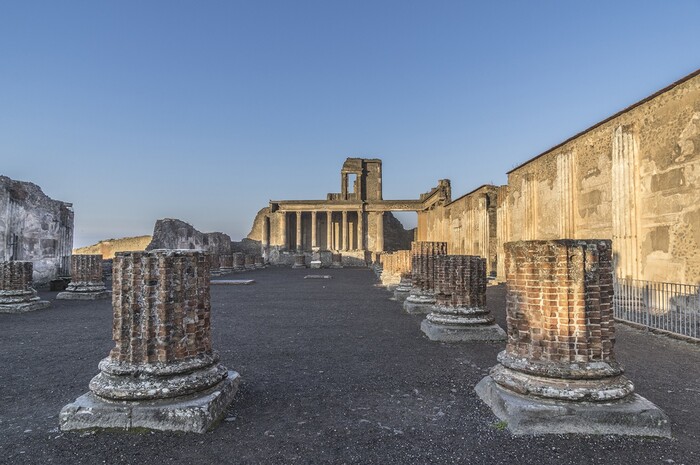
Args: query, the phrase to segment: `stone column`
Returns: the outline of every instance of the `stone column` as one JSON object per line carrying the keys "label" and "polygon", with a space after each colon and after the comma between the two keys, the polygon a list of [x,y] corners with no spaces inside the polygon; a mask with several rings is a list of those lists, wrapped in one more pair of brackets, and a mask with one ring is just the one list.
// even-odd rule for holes
{"label": "stone column", "polygon": [[245,269],[245,256],[242,252],[238,252],[233,254],[234,264],[234,271],[238,272],[246,270]]}
{"label": "stone column", "polygon": [[265,266],[264,257],[260,256],[255,256],[254,259],[254,265],[256,269],[261,269],[265,268]]}
{"label": "stone column", "polygon": [[297,210],[296,215],[296,250],[298,251],[302,251],[302,212]]}
{"label": "stone column", "polygon": [[41,301],[36,292],[32,287],[33,273],[33,263],[28,261],[12,261],[8,262],[0,262],[0,313],[16,313],[27,312],[46,308],[50,306],[50,301]]}
{"label": "stone column", "polygon": [[348,224],[347,211],[343,210],[342,213],[342,250],[345,251],[349,250],[348,239]]}
{"label": "stone column", "polygon": [[76,300],[90,300],[105,299],[110,297],[110,292],[106,290],[103,275],[103,259],[102,255],[72,255],[71,260],[71,280],[64,292],[60,292],[56,297],[57,299]]}
{"label": "stone column", "polygon": [[377,231],[376,242],[376,246],[377,252],[382,252],[384,249],[384,212],[377,212],[377,223],[376,227]]}
{"label": "stone column", "polygon": [[221,257],[221,272],[224,273],[228,273],[232,272],[234,268],[233,263],[233,254],[222,254]]}
{"label": "stone column", "polygon": [[90,391],[62,409],[59,417],[62,430],[102,428],[131,429],[142,428],[167,431],[204,432],[223,416],[235,393],[240,379],[239,375],[219,364],[219,355],[211,348],[209,259],[203,252],[186,250],[154,250],[149,252],[118,252],[114,258],[113,335],[115,346],[99,365],[100,373],[90,381]]}
{"label": "stone column", "polygon": [[495,323],[486,306],[487,268],[486,260],[478,256],[460,255],[438,255],[435,259],[436,274],[435,289],[436,302],[432,311],[421,324],[421,329],[431,340],[449,342],[472,341],[501,341],[506,339],[506,333]]}
{"label": "stone column", "polygon": [[400,266],[400,281],[394,292],[394,296],[397,301],[401,302],[405,301],[409,294],[412,286],[411,275],[411,250],[402,250],[397,252],[399,254]]}
{"label": "stone column", "polygon": [[251,270],[256,269],[255,262],[255,256],[251,254],[246,254],[244,258],[244,268],[247,270]]}
{"label": "stone column", "polygon": [[312,221],[311,228],[312,242],[311,247],[312,245],[312,250],[316,250],[318,248],[317,241],[317,213],[315,210],[311,212],[311,223]]}
{"label": "stone column", "polygon": [[331,250],[334,248],[332,243],[333,241],[333,236],[332,231],[333,233],[332,211],[328,211],[327,213],[326,211],[327,217],[327,250]]}
{"label": "stone column", "polygon": [[287,219],[287,213],[283,211],[279,213],[279,228],[282,240],[282,248],[287,250],[288,246],[288,242]]}
{"label": "stone column", "polygon": [[476,387],[476,392],[508,426],[516,434],[568,433],[670,436],[669,420],[654,404],[635,394],[632,382],[622,375],[623,369],[614,357],[612,246],[610,240],[544,240],[506,243],[506,268],[508,288],[506,307],[508,338],[506,349],[498,355],[499,364]]}
{"label": "stone column", "polygon": [[357,227],[357,244],[358,244],[357,248],[360,250],[365,250],[364,243],[364,224],[363,211],[361,208],[357,213],[358,220]]}
{"label": "stone column", "polygon": [[303,254],[296,254],[294,257],[295,260],[293,265],[292,268],[306,268],[305,259],[305,255]]}
{"label": "stone column", "polygon": [[421,241],[412,243],[412,287],[409,295],[404,302],[404,309],[409,313],[429,313],[436,301],[434,293],[435,277],[434,261],[436,255],[446,255],[447,251],[447,242],[442,242]]}
{"label": "stone column", "polygon": [[332,256],[331,260],[332,260],[330,267],[333,268],[343,268],[342,261],[342,253],[333,253]]}

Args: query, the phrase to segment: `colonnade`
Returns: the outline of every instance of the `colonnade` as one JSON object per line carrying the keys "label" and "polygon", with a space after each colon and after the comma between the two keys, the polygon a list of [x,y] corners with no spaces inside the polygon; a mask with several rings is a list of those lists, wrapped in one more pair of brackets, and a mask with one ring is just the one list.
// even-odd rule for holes
{"label": "colonnade", "polygon": [[[283,249],[300,251],[305,250],[359,251],[368,249],[366,237],[369,229],[366,225],[366,212],[362,209],[342,210],[299,210],[279,212],[277,217],[278,235]],[[369,219],[376,220],[374,248],[383,251],[383,212],[375,212]],[[270,245],[270,221],[268,217],[263,224],[263,247]]]}

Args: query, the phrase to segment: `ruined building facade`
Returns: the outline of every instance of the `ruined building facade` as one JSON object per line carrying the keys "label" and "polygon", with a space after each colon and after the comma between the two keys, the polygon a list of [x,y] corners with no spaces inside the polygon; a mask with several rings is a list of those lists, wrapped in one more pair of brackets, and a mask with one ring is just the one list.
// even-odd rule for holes
{"label": "ruined building facade", "polygon": [[[261,242],[263,253],[271,263],[292,263],[294,253],[320,253],[322,261],[330,263],[330,254],[340,252],[346,264],[364,264],[369,253],[384,251],[388,248],[384,238],[389,236],[386,227],[396,228],[398,223],[391,215],[391,211],[421,211],[429,206],[450,201],[449,181],[441,181],[437,187],[418,199],[408,200],[384,200],[382,193],[382,161],[377,159],[348,158],[343,165],[341,172],[341,188],[339,193],[328,193],[326,200],[274,200],[265,208],[258,213],[252,230],[248,237]],[[410,237],[405,244],[406,249],[410,241]]]}
{"label": "ruined building facade", "polygon": [[509,171],[507,186],[484,186],[449,203],[435,206],[419,213],[417,239],[447,242],[449,254],[476,254],[486,258],[489,273],[505,280],[504,244],[510,241],[568,239],[612,239],[614,270],[618,277],[653,281],[696,284],[700,282],[700,70]]}
{"label": "ruined building facade", "polygon": [[73,243],[74,219],[72,204],[51,199],[43,193],[40,187],[32,183],[13,180],[4,176],[0,176],[0,261],[28,261],[33,263],[33,280],[35,286],[44,284],[53,279],[70,274],[70,260]]}

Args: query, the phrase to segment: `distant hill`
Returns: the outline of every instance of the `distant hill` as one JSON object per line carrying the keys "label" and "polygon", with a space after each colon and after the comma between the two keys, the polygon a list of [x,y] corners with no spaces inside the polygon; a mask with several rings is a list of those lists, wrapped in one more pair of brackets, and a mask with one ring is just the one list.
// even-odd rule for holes
{"label": "distant hill", "polygon": [[103,259],[113,259],[115,252],[128,251],[141,251],[146,249],[153,238],[149,234],[142,236],[130,237],[115,239],[110,239],[101,241],[96,244],[80,248],[73,249],[73,254],[80,255],[95,254],[99,254],[103,255]]}

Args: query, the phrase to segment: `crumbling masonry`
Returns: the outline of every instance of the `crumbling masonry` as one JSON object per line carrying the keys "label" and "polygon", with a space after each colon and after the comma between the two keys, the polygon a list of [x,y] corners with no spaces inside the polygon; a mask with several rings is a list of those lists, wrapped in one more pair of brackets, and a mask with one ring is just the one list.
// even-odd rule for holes
{"label": "crumbling masonry", "polygon": [[235,393],[240,379],[238,373],[228,370],[219,363],[219,356],[211,347],[210,314],[210,260],[206,254],[195,251],[171,250],[155,250],[148,252],[118,252],[114,259],[113,304],[114,309],[113,338],[116,345],[99,365],[100,373],[91,380],[89,392],[63,408],[60,415],[61,430],[101,428],[133,429],[138,428],[173,431],[205,432],[224,414]]}

